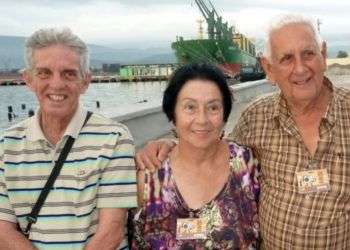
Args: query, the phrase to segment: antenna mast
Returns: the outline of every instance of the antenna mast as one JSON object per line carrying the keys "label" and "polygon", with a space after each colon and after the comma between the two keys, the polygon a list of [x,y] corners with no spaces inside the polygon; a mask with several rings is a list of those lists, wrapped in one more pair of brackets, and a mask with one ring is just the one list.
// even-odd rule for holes
{"label": "antenna mast", "polygon": [[320,34],[320,26],[322,23],[320,19],[317,19],[317,29]]}
{"label": "antenna mast", "polygon": [[204,38],[203,25],[204,20],[201,19],[197,19],[197,22],[199,26],[198,34],[198,38],[201,39],[203,39]]}

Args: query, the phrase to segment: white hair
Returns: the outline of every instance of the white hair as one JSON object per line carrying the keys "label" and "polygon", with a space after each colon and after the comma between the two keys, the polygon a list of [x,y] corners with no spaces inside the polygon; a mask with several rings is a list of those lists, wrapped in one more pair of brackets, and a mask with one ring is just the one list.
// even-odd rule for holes
{"label": "white hair", "polygon": [[27,39],[25,45],[25,61],[27,69],[33,69],[34,65],[33,58],[34,51],[37,49],[43,48],[58,44],[66,46],[70,48],[78,54],[80,58],[80,70],[82,75],[85,76],[89,71],[89,52],[87,46],[77,35],[73,34],[69,28],[47,28],[43,29],[40,29],[35,32],[29,37]]}
{"label": "white hair", "polygon": [[322,43],[323,41],[317,29],[316,21],[312,19],[299,14],[284,14],[276,17],[269,23],[267,30],[267,34],[265,46],[264,51],[264,55],[267,59],[271,60],[271,38],[274,32],[281,29],[282,28],[290,25],[299,24],[304,25],[308,27],[312,30],[314,37],[315,40],[320,49],[322,48]]}

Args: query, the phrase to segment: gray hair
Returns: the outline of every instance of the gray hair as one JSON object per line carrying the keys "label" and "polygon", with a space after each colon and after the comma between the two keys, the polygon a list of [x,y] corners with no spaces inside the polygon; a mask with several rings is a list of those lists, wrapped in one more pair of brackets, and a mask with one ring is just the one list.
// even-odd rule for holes
{"label": "gray hair", "polygon": [[69,28],[60,28],[62,29],[54,28],[47,28],[43,29],[40,29],[35,32],[26,40],[25,47],[25,61],[27,69],[33,69],[34,65],[33,58],[34,51],[37,49],[43,48],[58,44],[66,46],[70,48],[77,53],[80,57],[80,70],[82,75],[85,76],[89,71],[89,52],[87,46],[77,35],[73,34]]}
{"label": "gray hair", "polygon": [[270,22],[268,27],[267,30],[267,34],[264,52],[264,56],[268,59],[271,60],[271,38],[273,33],[278,30],[282,28],[290,25],[299,24],[304,25],[308,27],[310,27],[313,32],[315,40],[320,49],[322,48],[322,43],[323,41],[317,29],[316,21],[312,19],[299,14],[283,14],[274,19]]}

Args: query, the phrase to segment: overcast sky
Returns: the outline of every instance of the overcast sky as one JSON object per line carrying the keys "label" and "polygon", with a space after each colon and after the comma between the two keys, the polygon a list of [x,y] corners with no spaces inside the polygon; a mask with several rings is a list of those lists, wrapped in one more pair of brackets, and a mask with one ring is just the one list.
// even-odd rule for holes
{"label": "overcast sky", "polygon": [[[28,36],[35,30],[42,27],[61,26],[69,27],[87,42],[103,45],[119,44],[124,47],[143,43],[145,47],[160,44],[167,44],[174,40],[178,34],[188,38],[193,38],[197,36],[198,28],[196,21],[201,15],[193,0],[188,0],[51,0],[0,0],[0,35],[7,35]],[[251,37],[259,38],[263,36],[266,24],[271,17],[286,12],[295,12],[307,14],[322,21],[321,29],[322,35],[338,34],[341,40],[343,33],[350,34],[350,1],[340,0],[239,0],[212,0],[217,10],[230,25],[235,24],[237,29]]]}

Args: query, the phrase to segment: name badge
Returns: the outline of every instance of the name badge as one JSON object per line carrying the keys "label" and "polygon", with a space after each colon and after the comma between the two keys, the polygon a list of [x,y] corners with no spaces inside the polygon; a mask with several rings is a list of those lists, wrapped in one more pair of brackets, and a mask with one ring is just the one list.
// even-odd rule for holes
{"label": "name badge", "polygon": [[206,239],[207,237],[207,220],[203,218],[177,218],[177,223],[176,238],[180,240],[199,239]]}
{"label": "name badge", "polygon": [[330,189],[329,177],[326,169],[316,169],[318,170],[313,170],[297,172],[298,189],[299,193],[306,194],[304,193],[309,193],[322,192],[329,191]]}

